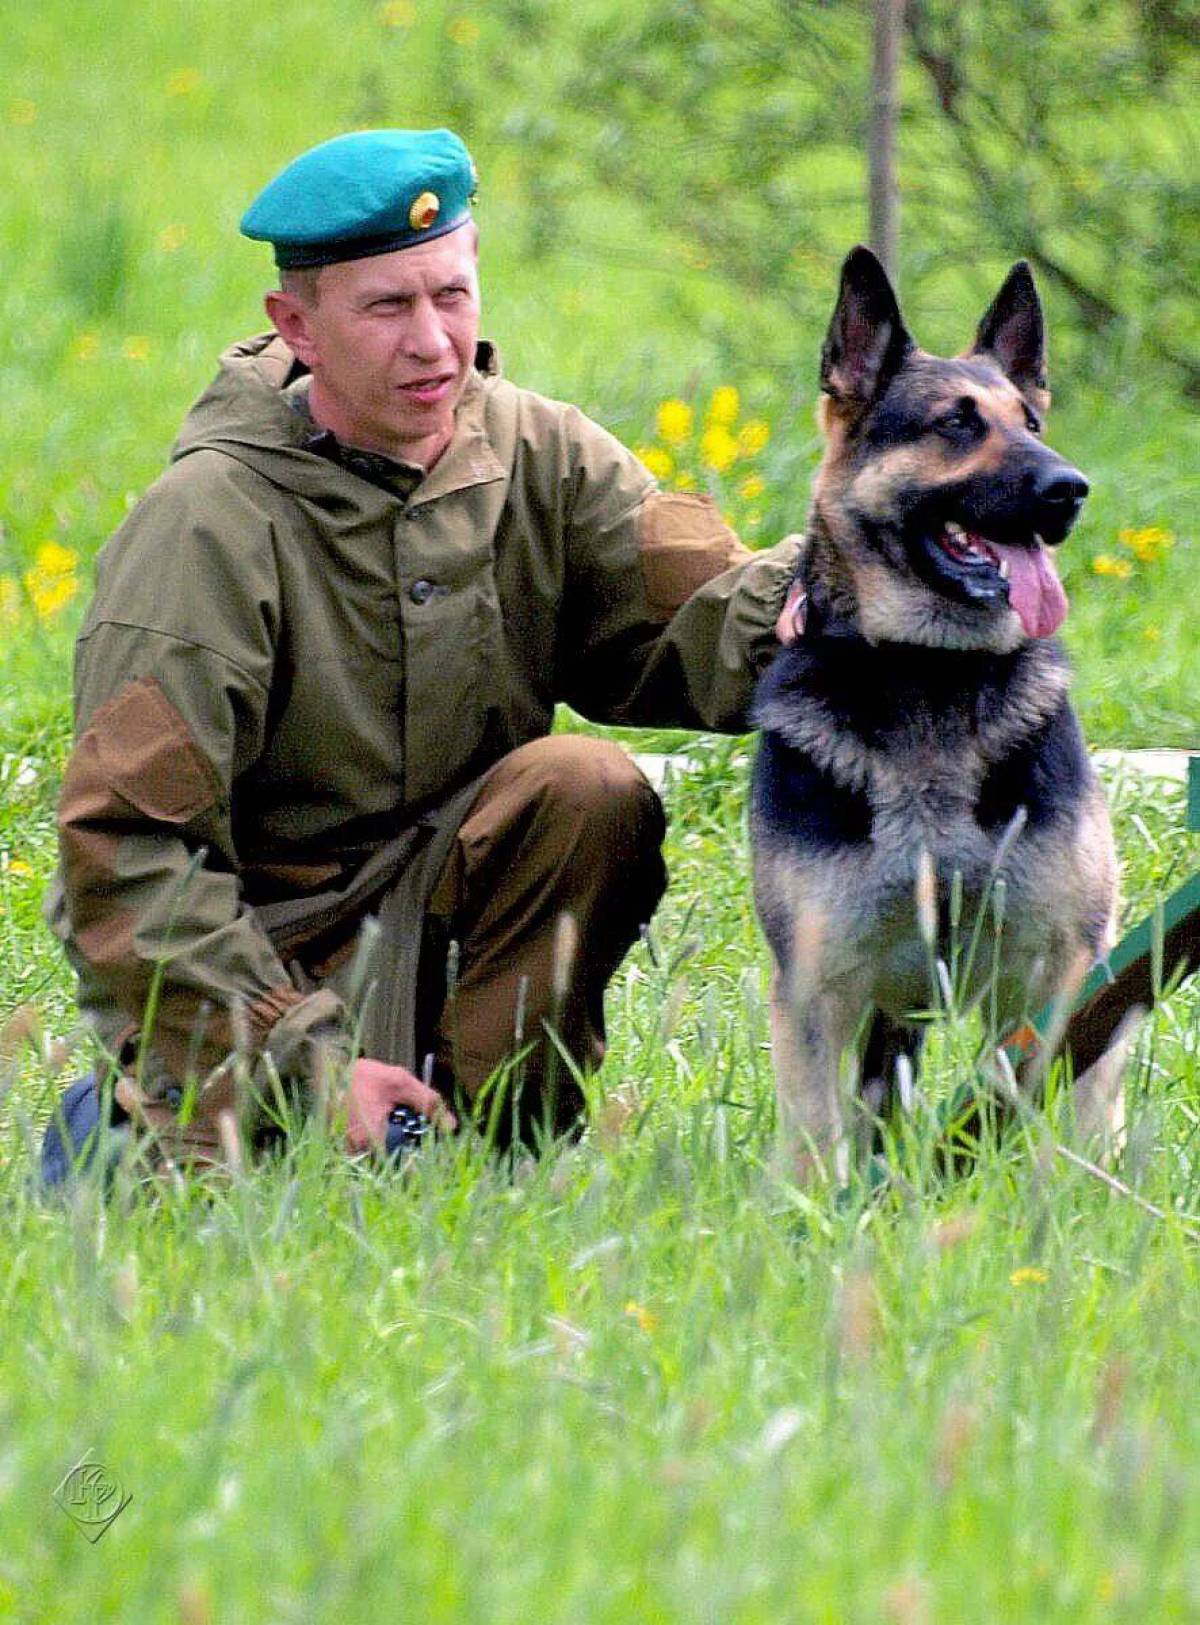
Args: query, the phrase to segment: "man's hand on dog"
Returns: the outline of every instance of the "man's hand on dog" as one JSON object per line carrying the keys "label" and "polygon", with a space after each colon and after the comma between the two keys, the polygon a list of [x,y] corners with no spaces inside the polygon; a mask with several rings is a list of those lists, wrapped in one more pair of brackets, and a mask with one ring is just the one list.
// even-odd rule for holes
{"label": "man's hand on dog", "polygon": [[407,1105],[424,1115],[437,1128],[452,1132],[457,1126],[457,1121],[438,1093],[405,1068],[362,1057],[354,1064],[346,1098],[347,1112],[346,1149],[352,1155],[383,1147],[387,1137],[389,1113],[398,1105]]}

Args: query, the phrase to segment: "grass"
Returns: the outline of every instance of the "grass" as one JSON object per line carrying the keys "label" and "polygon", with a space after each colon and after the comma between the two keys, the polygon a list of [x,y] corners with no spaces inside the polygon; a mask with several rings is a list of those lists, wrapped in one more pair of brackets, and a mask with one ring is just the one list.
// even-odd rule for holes
{"label": "grass", "polygon": [[[399,1178],[351,1165],[310,1133],[277,1162],[214,1197],[166,1190],[157,1202],[46,1208],[29,1198],[22,1130],[52,1084],[34,1045],[21,1048],[0,1178],[8,1241],[0,1364],[0,1493],[6,1503],[0,1610],[20,1619],[225,1620],[401,1617],[425,1620],[1140,1620],[1187,1617],[1200,1600],[1200,1446],[1191,1397],[1199,1377],[1196,1252],[1180,1220],[1155,1220],[1049,1150],[1062,1120],[987,1152],[971,1177],[946,1185],[930,1169],[927,1134],[900,1137],[892,1188],[803,1195],[773,1174],[761,948],[750,914],[739,830],[745,747],[714,741],[670,791],[672,885],[649,950],[635,950],[610,995],[612,1050],[594,1089],[594,1124],[582,1143],[505,1170],[466,1140],[443,1146]],[[1142,1037],[1126,1081],[1131,1126],[1121,1176],[1170,1214],[1199,1215],[1200,989],[1164,1002]],[[1141,910],[1189,855],[1180,799],[1114,780],[1131,913]],[[40,873],[5,877],[4,987],[34,995],[55,1035],[67,1018],[62,980],[33,917]],[[88,1546],[48,1499],[60,1476],[91,1446],[134,1499],[98,1547]],[[6,813],[9,848],[48,857],[51,775],[38,775]],[[926,1085],[932,1099],[952,1088],[967,1029],[937,1041]]]}
{"label": "grass", "polygon": [[[228,1191],[46,1208],[29,1195],[29,1141],[64,1078],[81,1064],[66,972],[38,913],[53,860],[53,803],[69,736],[70,645],[95,550],[149,481],[220,346],[258,326],[263,253],[234,236],[241,206],[284,157],[355,121],[437,123],[454,93],[480,160],[488,326],[518,381],[577,401],[635,445],[655,442],[658,401],[680,395],[702,416],[717,384],[738,386],[740,417],[766,419],[772,435],[752,464],[707,468],[694,440],[671,455],[761,540],[801,525],[813,465],[816,328],[731,359],[709,319],[737,302],[638,219],[586,195],[572,201],[610,257],[584,262],[561,210],[549,235],[501,108],[476,98],[445,8],[287,6],[156,6],[151,27],[120,0],[82,11],[55,0],[12,18],[0,216],[16,254],[0,289],[5,437],[0,457],[0,1189],[7,1266],[0,1275],[0,1619],[218,1622],[272,1620],[888,1622],[1172,1620],[1200,1613],[1197,1254],[1185,1225],[1200,1218],[1200,990],[1193,982],[1157,1007],[1124,1077],[1130,1124],[1120,1177],[1170,1216],[1159,1221],[1053,1151],[1071,1132],[1059,1106],[950,1184],[935,1176],[923,1119],[896,1140],[889,1185],[803,1195],[774,1173],[763,948],[752,916],[742,831],[747,742],[691,741],[696,768],[669,787],[671,888],[648,947],[634,951],[610,992],[610,1046],[584,1141],[507,1169],[461,1139],[397,1176],[350,1164],[313,1134]],[[1159,376],[1107,345],[1058,378],[1053,439],[1093,480],[1086,516],[1063,554],[1080,713],[1093,744],[1195,746],[1200,686],[1193,613],[1196,431]],[[1196,865],[1179,794],[1145,779],[1112,778],[1129,918],[1143,913]],[[52,1505],[51,1490],[89,1447],[134,1498],[95,1548]],[[935,1103],[959,1082],[978,1037],[968,1023],[935,1035],[924,1088]],[[961,342],[979,312],[928,312],[937,344]],[[1155,560],[1138,559],[1120,534],[1156,526],[1176,537]],[[74,555],[65,597],[41,551],[50,541]],[[1095,573],[1097,556],[1128,564],[1128,575]]]}

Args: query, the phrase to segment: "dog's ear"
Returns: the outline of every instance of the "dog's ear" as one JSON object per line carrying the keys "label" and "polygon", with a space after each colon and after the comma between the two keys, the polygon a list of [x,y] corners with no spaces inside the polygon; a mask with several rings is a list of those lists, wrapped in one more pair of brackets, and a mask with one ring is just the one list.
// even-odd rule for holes
{"label": "dog's ear", "polygon": [[980,323],[971,354],[984,356],[994,361],[1022,393],[1043,409],[1049,404],[1046,375],[1045,330],[1041,303],[1029,264],[1022,260],[1014,264],[996,297]]}
{"label": "dog's ear", "polygon": [[897,300],[883,266],[870,250],[860,245],[849,253],[842,268],[839,296],[822,349],[820,387],[837,409],[856,416],[880,396],[912,348],[912,340],[904,325]]}

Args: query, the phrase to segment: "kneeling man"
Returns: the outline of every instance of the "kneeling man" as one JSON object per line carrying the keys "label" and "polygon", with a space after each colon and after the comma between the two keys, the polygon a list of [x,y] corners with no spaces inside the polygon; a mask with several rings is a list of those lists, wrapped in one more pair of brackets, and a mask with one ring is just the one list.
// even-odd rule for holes
{"label": "kneeling man", "polygon": [[[754,555],[739,544],[706,497],[661,492],[636,458],[579,411],[508,383],[491,344],[481,342],[473,163],[452,133],[381,130],[340,136],[299,157],[269,184],[243,217],[244,234],[273,244],[281,285],[265,297],[274,331],[234,346],[186,420],[167,468],[105,548],[76,656],[76,739],[58,808],[61,861],[47,911],[78,975],[80,1003],[100,1042],[117,1103],[173,1161],[220,1162],[240,1082],[268,1100],[277,1078],[303,1107],[345,1085],[350,1151],[381,1141],[397,1104],[452,1120],[514,1051],[523,1055],[519,1130],[570,1125],[581,1099],[554,1041],[584,1070],[604,1054],[603,989],[664,890],[662,807],[633,761],[613,743],[549,733],[557,701],[601,722],[741,730],[795,563],[795,540]],[[243,1133],[268,1135],[268,1117],[243,1114]]]}

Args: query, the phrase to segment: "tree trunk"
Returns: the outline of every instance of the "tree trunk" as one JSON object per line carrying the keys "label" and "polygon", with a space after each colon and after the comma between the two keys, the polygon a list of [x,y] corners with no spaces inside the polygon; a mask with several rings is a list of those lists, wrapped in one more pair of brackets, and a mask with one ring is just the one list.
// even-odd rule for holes
{"label": "tree trunk", "polygon": [[869,242],[895,283],[896,279],[899,212],[899,190],[896,169],[896,135],[899,107],[898,75],[905,0],[874,0],[874,28],[871,114],[868,144],[869,182]]}

